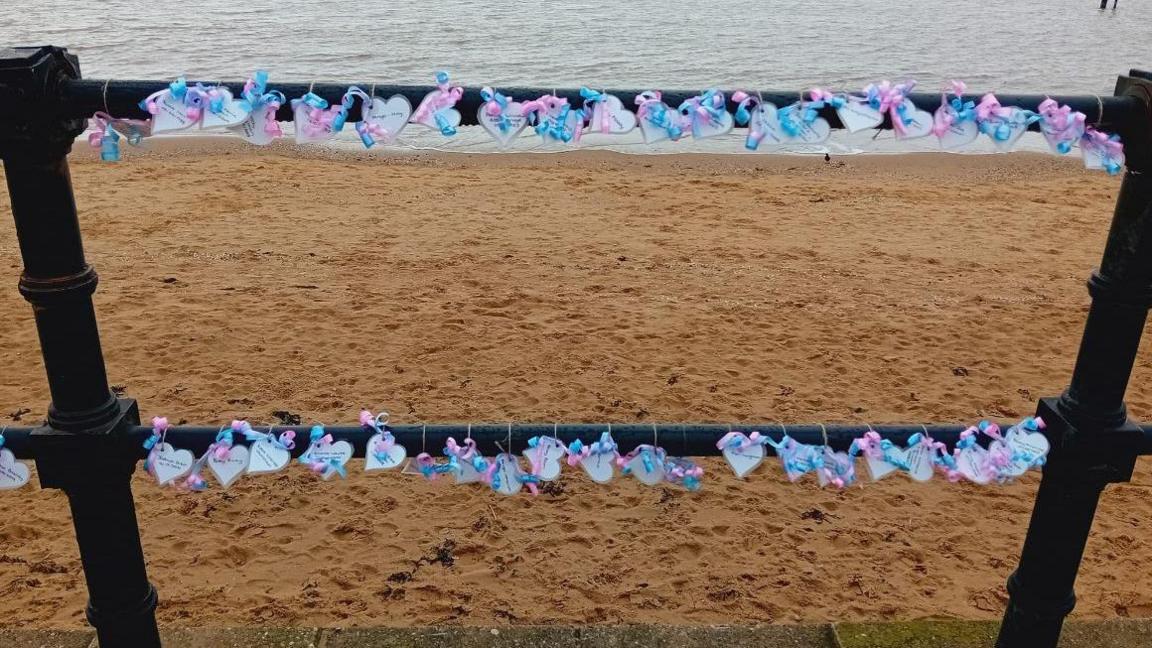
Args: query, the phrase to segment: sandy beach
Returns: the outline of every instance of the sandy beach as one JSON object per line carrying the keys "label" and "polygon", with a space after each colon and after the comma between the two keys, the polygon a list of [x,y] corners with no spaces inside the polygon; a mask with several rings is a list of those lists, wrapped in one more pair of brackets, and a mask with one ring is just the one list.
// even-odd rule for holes
{"label": "sandy beach", "polygon": [[[89,260],[101,274],[96,303],[110,380],[151,416],[213,425],[241,417],[264,424],[282,410],[310,421],[353,423],[360,408],[391,410],[395,422],[497,421],[940,422],[1010,421],[1032,413],[1038,397],[1058,394],[1068,382],[1088,302],[1084,282],[1100,257],[1119,181],[1047,156],[920,155],[857,157],[703,156],[374,154],[250,147],[215,141],[125,150],[125,162],[104,165],[78,145],[71,167]],[[999,619],[1030,512],[1038,476],[1004,487],[913,483],[899,476],[839,493],[787,482],[775,461],[740,482],[719,460],[708,460],[703,491],[643,487],[630,480],[599,486],[573,471],[539,497],[511,497],[394,473],[365,475],[355,467],[347,481],[321,482],[300,468],[195,495],[162,490],[141,473],[135,483],[139,518],[162,623],[219,626],[243,624],[392,625],[662,622],[700,624],[923,618]],[[86,592],[64,495],[31,487],[0,494],[0,627],[82,627]],[[1078,583],[1077,618],[1152,617],[1152,462],[1144,459],[1132,484],[1111,486],[1104,497]],[[15,289],[21,266],[6,194],[0,194],[0,245],[8,286],[0,291],[1,419],[7,425],[33,425],[49,402],[31,310]],[[1152,418],[1152,356],[1145,345],[1127,399],[1135,417]]]}

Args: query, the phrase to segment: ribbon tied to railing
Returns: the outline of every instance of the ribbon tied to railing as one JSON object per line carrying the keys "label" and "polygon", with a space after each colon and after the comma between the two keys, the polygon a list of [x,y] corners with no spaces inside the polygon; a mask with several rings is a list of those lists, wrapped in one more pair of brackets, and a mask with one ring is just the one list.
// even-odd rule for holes
{"label": "ribbon tied to railing", "polygon": [[1068,154],[1074,146],[1085,134],[1087,117],[1084,113],[1072,110],[1069,105],[1061,105],[1056,101],[1047,97],[1037,108],[1041,130],[1047,140],[1054,150],[1061,155]]}
{"label": "ribbon tied to railing", "polygon": [[491,116],[497,118],[496,125],[502,133],[507,133],[513,126],[511,120],[505,113],[508,106],[511,101],[509,97],[495,90],[491,87],[486,86],[479,91],[484,102],[484,112]]}
{"label": "ribbon tied to railing", "polygon": [[280,91],[267,91],[267,84],[269,76],[266,71],[257,71],[246,82],[242,91],[242,99],[247,102],[251,112],[263,111],[264,130],[267,135],[280,138],[283,134],[275,115],[278,109],[287,102],[285,97]]}
{"label": "ribbon tied to railing", "polygon": [[453,136],[458,132],[455,126],[443,113],[457,104],[462,97],[464,92],[462,87],[451,85],[448,73],[440,70],[436,75],[437,90],[427,95],[413,114],[412,120],[418,123],[423,123],[431,120],[443,136]]}
{"label": "ribbon tied to railing", "polygon": [[[975,122],[977,118],[976,103],[972,101],[963,101],[963,95],[967,89],[966,85],[962,81],[952,80],[948,91],[942,97],[942,107],[948,108],[939,110],[934,113],[932,132],[938,137],[944,137],[955,124],[971,121]],[[950,92],[953,96],[950,100],[946,97]]]}
{"label": "ribbon tied to railing", "polygon": [[906,96],[915,85],[914,80],[899,84],[894,84],[886,80],[879,83],[871,84],[864,89],[867,102],[872,108],[883,114],[887,113],[890,117],[893,129],[899,136],[905,135],[907,125],[911,123],[912,119],[905,102]]}

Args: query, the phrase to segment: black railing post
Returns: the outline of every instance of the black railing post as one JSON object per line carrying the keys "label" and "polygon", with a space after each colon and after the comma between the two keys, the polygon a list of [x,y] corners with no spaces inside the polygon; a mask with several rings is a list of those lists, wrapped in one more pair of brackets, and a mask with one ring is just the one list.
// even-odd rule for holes
{"label": "black railing post", "polygon": [[98,277],[85,259],[66,157],[85,120],[67,117],[59,99],[62,81],[80,76],[77,59],[60,48],[34,48],[0,49],[0,158],[3,162],[24,268],[19,284],[22,295],[32,304],[52,399],[45,427],[36,430],[32,437],[41,486],[63,489],[68,497],[89,593],[88,620],[96,629],[102,648],[149,648],[161,646],[155,622],[156,592],[147,579],[130,483],[140,453],[137,441],[132,445],[126,431],[140,420],[134,400],[118,400],[109,390],[92,300]]}
{"label": "black railing post", "polygon": [[1018,567],[1007,583],[1010,597],[997,644],[998,648],[1056,648],[1064,619],[1075,606],[1074,584],[1101,493],[1108,483],[1130,481],[1142,435],[1139,427],[1128,418],[1124,398],[1152,298],[1152,79],[1149,75],[1135,71],[1119,80],[1116,94],[1138,97],[1144,104],[1144,118],[1137,123],[1117,125],[1126,145],[1127,169],[1121,186],[1103,258],[1088,284],[1092,301],[1070,387],[1059,399],[1042,399],[1037,413],[1047,421],[1052,450],[1045,468]]}

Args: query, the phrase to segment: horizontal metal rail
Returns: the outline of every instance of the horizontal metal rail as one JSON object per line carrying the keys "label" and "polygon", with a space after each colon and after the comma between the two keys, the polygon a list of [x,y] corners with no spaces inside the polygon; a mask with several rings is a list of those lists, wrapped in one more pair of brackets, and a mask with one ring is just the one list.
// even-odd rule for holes
{"label": "horizontal metal rail", "polygon": [[[104,111],[121,118],[148,118],[148,113],[137,104],[150,94],[167,86],[167,80],[108,80],[80,79],[64,82],[61,106],[67,111],[64,116],[74,118],[88,117],[97,111]],[[1144,104],[1134,96],[1056,95],[1051,98],[1086,115],[1088,124],[1110,132],[1124,130],[1146,117]],[[273,78],[268,89],[280,90],[288,99],[299,97],[310,91],[333,103],[339,103],[348,87],[353,84],[384,98],[397,94],[404,95],[415,108],[432,88],[428,86],[377,84],[370,82],[348,83],[319,83],[277,82]],[[500,92],[516,100],[528,100],[552,93],[567,100],[578,107],[583,101],[577,88],[499,87]],[[479,88],[466,88],[463,97],[457,105],[465,125],[475,125],[477,112],[482,103]],[[1034,109],[1048,97],[1044,95],[997,94],[1001,105]],[[763,99],[780,107],[793,103],[802,97],[800,91],[767,90],[759,92]],[[932,112],[941,105],[941,93],[913,93],[908,96],[919,109]],[[674,109],[691,97],[698,95],[699,91],[672,90],[663,92],[663,100]],[[653,88],[611,89],[604,91],[619,97],[629,107],[636,94]],[[244,86],[243,82],[212,80],[201,80],[206,85],[222,85],[238,95]],[[819,112],[834,129],[843,127],[834,109],[826,107]],[[290,105],[283,105],[277,113],[278,121],[292,121],[293,115]],[[349,113],[349,121],[360,120],[359,98]],[[979,101],[982,94],[965,95],[966,100]],[[890,120],[886,118],[881,128],[891,129]],[[1038,124],[1033,124],[1030,129],[1038,131]]]}
{"label": "horizontal metal rail", "polygon": [[[793,425],[776,423],[740,424],[689,424],[526,423],[486,423],[454,424],[402,424],[389,427],[398,442],[412,455],[424,451],[438,457],[450,436],[460,441],[471,436],[486,455],[505,450],[518,453],[527,447],[528,438],[545,435],[555,436],[567,443],[579,438],[586,443],[597,441],[603,432],[610,431],[623,453],[643,444],[656,444],[677,456],[713,456],[721,454],[715,443],[728,431],[759,432],[779,441],[785,433],[802,443],[816,445],[827,444],[835,450],[847,450],[853,440],[872,430],[895,443],[904,445],[913,434],[926,432],[935,440],[953,447],[966,426],[933,424],[891,424],[870,426],[866,424],[809,424]],[[207,450],[222,427],[174,426],[167,431],[166,440],[174,446],[200,454]],[[367,442],[376,432],[359,426],[326,426],[325,430],[337,440],[345,440],[352,444],[358,457],[364,457]],[[34,428],[5,429],[6,446],[19,458],[34,458],[31,438]],[[291,429],[298,435],[293,455],[298,456],[307,448],[310,425],[298,426],[275,426],[270,429],[277,434]],[[125,435],[124,443],[137,444],[141,458],[147,453],[141,444],[153,432],[149,426],[135,426]],[[1152,455],[1152,426],[1144,428],[1144,442],[1137,454]],[[256,431],[269,432],[269,426],[256,426]],[[235,438],[235,444],[248,444],[241,438]]]}

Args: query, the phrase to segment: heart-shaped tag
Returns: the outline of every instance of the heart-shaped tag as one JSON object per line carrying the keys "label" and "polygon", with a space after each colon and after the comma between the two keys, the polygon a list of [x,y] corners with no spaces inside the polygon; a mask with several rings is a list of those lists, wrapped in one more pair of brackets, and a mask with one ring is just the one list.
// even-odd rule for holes
{"label": "heart-shaped tag", "polygon": [[13,453],[7,449],[0,449],[0,490],[7,490],[19,488],[25,485],[29,480],[30,472],[28,467],[25,463],[17,461]]}
{"label": "heart-shaped tag", "polygon": [[925,111],[917,109],[914,103],[910,99],[905,99],[903,105],[905,118],[903,131],[895,131],[896,138],[902,140],[908,140],[923,137],[932,134],[933,122],[933,116],[929,113]]}
{"label": "heart-shaped tag", "polygon": [[[878,481],[899,470],[898,466],[888,462],[883,459],[870,456],[865,456],[866,462],[872,481]],[[897,448],[893,448],[888,452],[895,460],[902,460],[904,457],[904,450]]]}
{"label": "heart-shaped tag", "polygon": [[[501,114],[489,114],[486,109],[486,104],[482,104],[477,113],[477,121],[490,135],[493,139],[503,146],[506,146],[524,130],[528,123],[527,117],[522,112],[522,103],[509,101],[503,109]],[[505,128],[501,129],[501,122],[505,123]]]}
{"label": "heart-shaped tag", "polygon": [[633,130],[637,124],[637,119],[635,114],[624,107],[623,102],[617,97],[613,95],[606,95],[602,100],[595,102],[592,111],[592,116],[588,128],[590,133],[615,134],[624,134]]}
{"label": "heart-shaped tag", "polygon": [[[346,464],[353,455],[353,447],[346,441],[341,440],[328,444],[315,446],[306,452],[303,458],[318,462],[330,463],[334,461],[342,466]],[[323,479],[328,480],[339,472],[330,469],[324,471],[321,475]]]}
{"label": "heart-shaped tag", "polygon": [[267,438],[253,442],[249,448],[249,462],[247,471],[249,474],[268,473],[280,471],[287,466],[291,459],[291,454],[289,450],[279,447]]}
{"label": "heart-shaped tag", "polygon": [[267,122],[269,115],[269,111],[262,109],[251,112],[246,119],[240,124],[229,129],[234,132],[239,133],[241,137],[249,143],[262,146],[270,143],[276,138],[273,134],[268,132],[267,126]]}
{"label": "heart-shaped tag", "polygon": [[393,143],[407,124],[412,113],[412,106],[406,97],[402,95],[394,95],[387,100],[377,97],[373,99],[367,118],[384,129],[386,135],[377,139],[382,143],[389,144]]}
{"label": "heart-shaped tag", "polygon": [[[411,119],[411,123],[417,123],[438,130],[443,129],[437,119],[438,115],[443,121],[443,123],[453,128],[458,127],[462,120],[461,114],[454,108],[445,108],[438,111],[425,114],[423,110],[417,109],[416,113],[422,116]],[[421,106],[430,101],[430,97],[426,97]]]}
{"label": "heart-shaped tag", "polygon": [[988,460],[988,453],[986,449],[977,445],[962,449],[956,455],[957,471],[966,479],[976,484],[983,485],[990,483],[992,477],[985,468]]}
{"label": "heart-shaped tag", "polygon": [[642,450],[625,465],[626,469],[642,483],[649,486],[655,486],[664,480],[665,470],[663,461],[654,453],[648,450]]}
{"label": "heart-shaped tag", "polygon": [[220,88],[216,91],[222,95],[220,110],[216,112],[212,111],[206,100],[200,126],[202,130],[229,128],[241,125],[249,118],[251,111],[248,102],[234,99],[232,93],[224,88]]}
{"label": "heart-shaped tag", "polygon": [[167,485],[175,480],[188,474],[191,470],[195,461],[193,454],[187,450],[176,450],[170,443],[162,443],[154,448],[150,456],[150,467],[160,486]]}
{"label": "heart-shaped tag", "polygon": [[911,478],[916,481],[923,482],[931,480],[934,474],[933,449],[929,443],[918,443],[905,451],[905,459],[909,468],[908,473]]}
{"label": "heart-shaped tag", "polygon": [[605,484],[611,482],[615,476],[616,458],[615,453],[608,452],[591,454],[585,457],[581,460],[580,464],[590,479],[598,483]]}
{"label": "heart-shaped tag", "polygon": [[[671,135],[665,126],[655,123],[650,118],[642,118],[637,120],[646,145],[671,139]],[[665,120],[673,120],[678,122],[682,119],[680,113],[674,110],[662,102],[650,102],[649,110],[651,115],[663,115]]]}
{"label": "heart-shaped tag", "polygon": [[852,133],[877,127],[883,122],[883,115],[867,103],[855,98],[851,98],[837,109],[837,114],[845,128]]}
{"label": "heart-shaped tag", "polygon": [[802,120],[798,120],[798,133],[793,137],[789,137],[788,140],[794,142],[800,142],[806,144],[819,144],[827,141],[831,134],[831,128],[828,122],[822,118],[817,118],[811,122],[807,122]]}
{"label": "heart-shaped tag", "polygon": [[531,466],[535,460],[537,462],[539,471],[535,476],[544,481],[553,481],[559,478],[561,473],[561,465],[560,460],[564,458],[566,454],[564,445],[558,440],[552,437],[540,437],[537,442],[537,447],[525,449],[522,454]]}
{"label": "heart-shaped tag", "polygon": [[219,482],[222,487],[226,489],[245,473],[250,461],[250,454],[249,449],[243,446],[237,445],[231,448],[227,456],[219,460],[214,453],[210,453],[207,461],[208,466]]}
{"label": "heart-shaped tag", "polygon": [[485,474],[477,470],[471,461],[460,460],[458,463],[458,469],[455,476],[455,483],[460,484],[475,483],[483,481]]}
{"label": "heart-shaped tag", "polygon": [[382,470],[401,468],[407,456],[406,449],[401,445],[393,443],[386,453],[376,453],[377,444],[383,439],[383,435],[377,434],[368,440],[365,462],[365,471]]}
{"label": "heart-shaped tag", "polygon": [[156,134],[184,129],[193,125],[198,121],[189,117],[183,100],[175,98],[170,92],[166,92],[154,100],[159,111],[152,116],[152,133]]}
{"label": "heart-shaped tag", "polygon": [[493,475],[493,489],[497,492],[504,495],[516,495],[522,488],[523,484],[520,479],[522,472],[515,455],[505,453],[496,457],[497,467]]}
{"label": "heart-shaped tag", "polygon": [[733,115],[725,111],[716,119],[707,118],[697,115],[692,118],[692,134],[695,139],[704,139],[724,135],[731,131],[734,126],[734,120]]}
{"label": "heart-shaped tag", "polygon": [[332,139],[334,134],[331,124],[324,124],[318,117],[323,114],[323,110],[317,110],[302,101],[295,107],[294,114],[295,142],[301,144],[320,142]]}
{"label": "heart-shaped tag", "polygon": [[755,131],[762,135],[758,146],[777,147],[782,145],[789,139],[780,124],[777,107],[773,104],[765,102],[754,107],[751,113],[750,132]]}
{"label": "heart-shaped tag", "polygon": [[[824,467],[817,471],[818,483],[822,488],[832,484],[842,488],[847,486],[855,481],[855,460],[845,452],[835,452],[828,448],[824,448]],[[840,483],[834,483],[833,479],[839,479]]]}
{"label": "heart-shaped tag", "polygon": [[1028,129],[1027,116],[1021,108],[1012,107],[1008,116],[1000,121],[991,123],[991,135],[1003,129],[1005,136],[1001,138],[990,136],[990,138],[997,149],[1002,152],[1010,152]]}
{"label": "heart-shaped tag", "polygon": [[728,446],[723,449],[723,456],[735,473],[738,478],[743,478],[762,463],[765,457],[765,446],[757,444],[742,449],[738,446]]}
{"label": "heart-shaped tag", "polygon": [[[941,148],[947,150],[951,150],[963,147],[975,141],[979,134],[979,128],[976,122],[970,120],[962,121],[957,121],[953,120],[949,127],[939,138]],[[938,110],[948,110],[955,116],[955,110],[949,106],[939,108]]]}
{"label": "heart-shaped tag", "polygon": [[1046,436],[1039,432],[1032,432],[1022,431],[1015,427],[1009,430],[1005,437],[1005,441],[1011,451],[1014,458],[1009,472],[1014,476],[1022,475],[1034,466],[1035,458],[1046,456],[1050,450],[1050,444]]}

